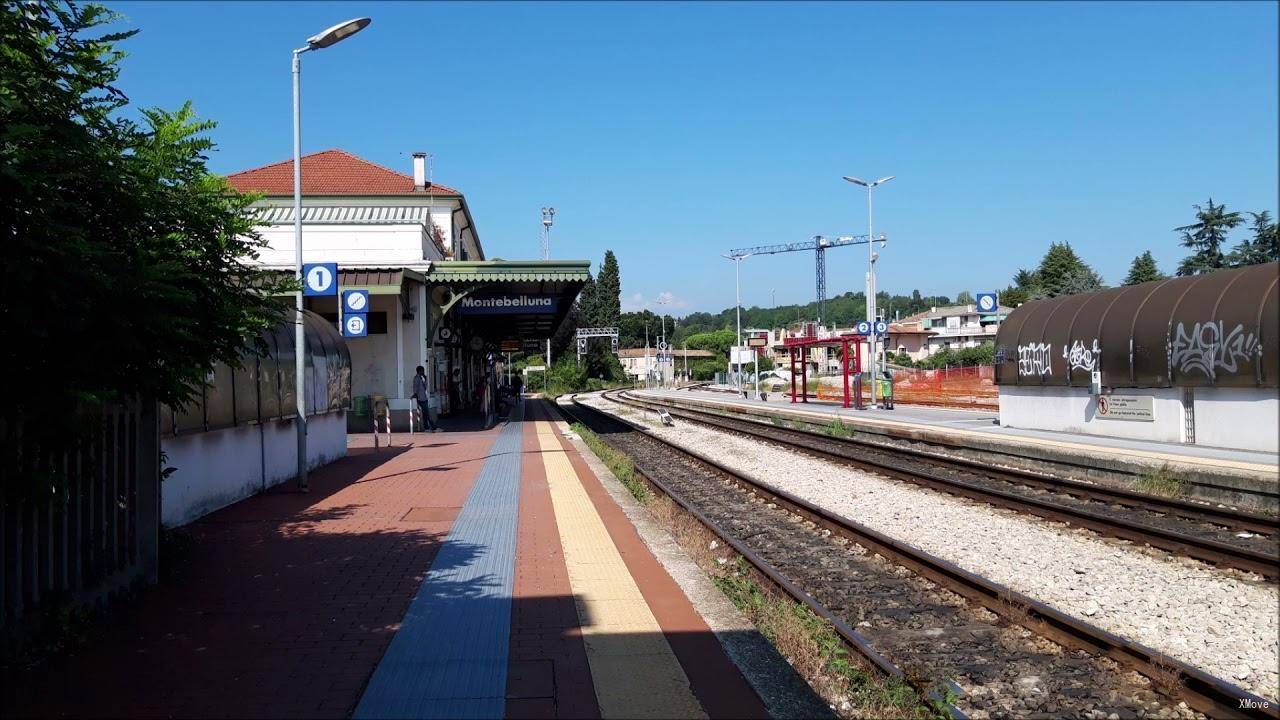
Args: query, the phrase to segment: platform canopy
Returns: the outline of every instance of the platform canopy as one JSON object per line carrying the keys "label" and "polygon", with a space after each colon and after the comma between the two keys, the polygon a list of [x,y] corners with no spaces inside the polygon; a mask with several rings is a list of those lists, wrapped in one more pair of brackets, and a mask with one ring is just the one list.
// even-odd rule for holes
{"label": "platform canopy", "polygon": [[480,335],[492,341],[511,340],[528,341],[549,338],[561,324],[584,285],[590,281],[589,261],[563,260],[496,260],[434,262],[424,278],[433,303]]}

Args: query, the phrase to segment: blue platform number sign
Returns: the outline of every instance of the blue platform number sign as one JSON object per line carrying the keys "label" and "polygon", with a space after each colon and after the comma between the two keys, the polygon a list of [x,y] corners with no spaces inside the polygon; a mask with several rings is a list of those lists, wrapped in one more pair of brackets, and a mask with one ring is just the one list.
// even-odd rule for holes
{"label": "blue platform number sign", "polygon": [[872,327],[871,323],[866,320],[861,320],[856,323],[855,328],[856,333],[862,335],[866,335],[870,334]]}
{"label": "blue platform number sign", "polygon": [[337,294],[338,280],[336,263],[315,263],[303,265],[303,276],[304,296],[331,296]]}
{"label": "blue platform number sign", "polygon": [[990,314],[998,312],[998,305],[997,294],[993,292],[987,292],[976,294],[976,306],[978,314]]}
{"label": "blue platform number sign", "polygon": [[342,302],[343,314],[363,314],[369,312],[369,292],[366,290],[345,290],[341,292]]}
{"label": "blue platform number sign", "polygon": [[876,333],[882,335],[887,333],[888,326],[886,322],[882,320],[880,320],[875,323],[875,327]]}
{"label": "blue platform number sign", "polygon": [[366,337],[368,333],[367,315],[363,313],[357,314],[348,314],[343,317],[342,324],[342,335],[345,337]]}

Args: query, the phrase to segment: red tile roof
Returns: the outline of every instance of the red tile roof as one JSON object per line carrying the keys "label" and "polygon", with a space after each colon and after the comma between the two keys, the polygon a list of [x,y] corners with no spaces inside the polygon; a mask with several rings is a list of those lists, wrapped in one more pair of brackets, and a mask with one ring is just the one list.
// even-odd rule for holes
{"label": "red tile roof", "polygon": [[[400,173],[370,162],[339,149],[332,149],[302,156],[302,192],[307,195],[408,195],[423,194],[460,196],[460,191],[435,183],[426,191],[415,193],[412,176]],[[226,178],[232,187],[241,192],[260,192],[269,195],[291,195],[293,191],[293,164],[292,159],[232,174]]]}

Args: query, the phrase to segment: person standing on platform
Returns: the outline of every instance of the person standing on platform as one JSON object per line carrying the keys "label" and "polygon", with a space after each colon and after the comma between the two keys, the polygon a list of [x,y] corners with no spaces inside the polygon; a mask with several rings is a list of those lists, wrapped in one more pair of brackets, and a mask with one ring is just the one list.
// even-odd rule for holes
{"label": "person standing on platform", "polygon": [[416,367],[416,373],[413,380],[413,396],[419,406],[421,413],[423,427],[429,432],[439,432],[439,428],[435,427],[431,420],[429,412],[429,396],[424,367],[420,365]]}

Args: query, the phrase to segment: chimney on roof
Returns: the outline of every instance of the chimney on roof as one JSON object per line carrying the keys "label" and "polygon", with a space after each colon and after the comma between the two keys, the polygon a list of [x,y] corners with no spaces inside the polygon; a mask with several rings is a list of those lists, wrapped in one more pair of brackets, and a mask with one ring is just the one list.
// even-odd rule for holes
{"label": "chimney on roof", "polygon": [[426,153],[416,151],[413,155],[413,166],[414,190],[418,192],[425,191],[427,186]]}

